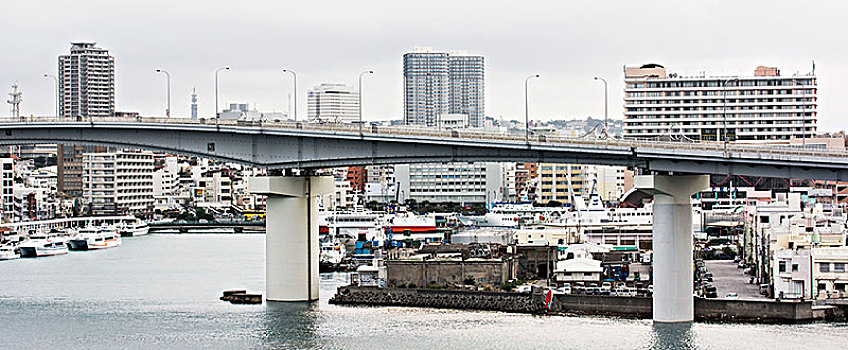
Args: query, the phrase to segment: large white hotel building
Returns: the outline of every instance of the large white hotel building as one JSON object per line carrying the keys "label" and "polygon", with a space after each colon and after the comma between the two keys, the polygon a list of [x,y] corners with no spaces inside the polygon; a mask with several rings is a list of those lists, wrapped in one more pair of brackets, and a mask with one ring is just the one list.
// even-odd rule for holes
{"label": "large white hotel building", "polygon": [[717,141],[726,139],[747,142],[771,142],[796,138],[812,137],[816,130],[817,106],[817,82],[814,73],[800,75],[782,76],[777,68],[758,66],[752,76],[682,76],[673,73],[669,74],[662,65],[648,64],[640,67],[625,67],[624,136],[635,138],[678,137],[682,135],[693,140]]}

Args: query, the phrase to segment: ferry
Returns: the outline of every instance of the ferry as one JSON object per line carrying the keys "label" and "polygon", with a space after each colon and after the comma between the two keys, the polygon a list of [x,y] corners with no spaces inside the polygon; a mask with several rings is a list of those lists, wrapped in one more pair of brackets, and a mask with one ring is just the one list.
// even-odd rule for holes
{"label": "ferry", "polygon": [[71,250],[91,250],[117,247],[122,244],[121,236],[116,230],[108,228],[87,227],[80,230],[68,243]]}
{"label": "ferry", "polygon": [[33,235],[26,241],[19,245],[20,257],[38,257],[60,255],[68,253],[68,248],[64,241],[56,240],[44,235]]}
{"label": "ferry", "polygon": [[11,245],[2,245],[4,246],[0,246],[0,260],[11,260],[15,259],[20,258],[20,254],[17,252],[16,247],[15,247]]}
{"label": "ferry", "polygon": [[134,221],[123,221],[117,225],[117,230],[121,237],[135,237],[149,234],[149,228],[147,224],[143,221],[136,218]]}

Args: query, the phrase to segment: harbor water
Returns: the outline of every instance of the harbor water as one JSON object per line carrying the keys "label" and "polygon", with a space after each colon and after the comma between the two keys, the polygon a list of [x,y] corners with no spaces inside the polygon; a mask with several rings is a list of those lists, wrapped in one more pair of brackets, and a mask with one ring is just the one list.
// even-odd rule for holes
{"label": "harbor water", "polygon": [[848,326],[844,323],[822,323],[791,325],[715,324],[696,323],[690,326],[654,326],[651,321],[595,317],[540,316],[486,312],[389,307],[353,307],[329,305],[327,301],[338,286],[346,283],[347,276],[341,273],[321,274],[320,301],[316,303],[264,303],[260,305],[234,305],[217,300],[222,290],[237,288],[264,294],[264,236],[259,234],[193,235],[154,234],[149,236],[125,239],[121,247],[102,251],[76,252],[62,256],[0,262],[0,349],[114,349],[118,348],[167,349],[550,349],[798,349],[843,348],[848,340]]}

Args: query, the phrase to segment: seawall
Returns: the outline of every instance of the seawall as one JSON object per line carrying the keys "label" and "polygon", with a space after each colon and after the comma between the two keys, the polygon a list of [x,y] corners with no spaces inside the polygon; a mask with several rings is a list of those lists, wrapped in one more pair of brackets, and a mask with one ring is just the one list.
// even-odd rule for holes
{"label": "seawall", "polygon": [[[592,296],[580,295],[556,295],[549,310],[544,308],[544,295],[540,293],[517,293],[401,288],[382,288],[346,286],[340,287],[329,303],[344,305],[398,306],[424,307],[540,314],[599,315],[645,319],[652,318],[652,298],[646,297]],[[745,322],[762,323],[790,323],[829,319],[844,319],[844,313],[833,307],[813,307],[812,302],[780,302],[769,300],[736,300],[695,298],[695,319],[701,321]]]}

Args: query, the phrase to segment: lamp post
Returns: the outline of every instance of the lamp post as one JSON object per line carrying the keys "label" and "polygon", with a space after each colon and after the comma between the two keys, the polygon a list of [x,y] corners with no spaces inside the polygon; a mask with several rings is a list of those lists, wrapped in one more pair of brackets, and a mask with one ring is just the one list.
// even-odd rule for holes
{"label": "lamp post", "polygon": [[166,76],[166,94],[167,98],[166,103],[166,117],[170,119],[170,94],[171,96],[170,89],[170,81],[171,79],[170,74],[168,71],[161,69],[156,69],[157,74],[158,73],[164,73]]}
{"label": "lamp post", "polygon": [[533,78],[540,78],[540,74],[535,74],[528,76],[525,80],[525,139],[529,144],[529,91],[528,93],[529,80]]}
{"label": "lamp post", "polygon": [[219,103],[218,96],[218,75],[221,71],[230,69],[230,67],[226,66],[227,67],[218,68],[215,72],[215,113],[216,125],[218,124],[219,116],[218,101]]}
{"label": "lamp post", "polygon": [[293,114],[294,122],[297,122],[297,77],[296,73],[292,70],[288,69],[283,69],[282,72],[287,73],[291,73],[293,78],[293,88],[292,92],[293,96]]}
{"label": "lamp post", "polygon": [[727,119],[726,106],[727,102],[726,95],[726,86],[728,82],[733,81],[739,81],[739,78],[731,78],[725,80],[722,84],[722,97],[723,107],[722,111],[723,117],[723,131],[724,151],[726,154],[728,145],[727,134]]}
{"label": "lamp post", "polygon": [[55,83],[54,88],[54,106],[57,119],[59,116],[59,104],[58,106],[59,95],[58,90],[59,92],[59,84],[58,79],[55,75],[49,74],[45,74],[43,75],[46,79],[47,78],[49,77],[53,79]]}
{"label": "lamp post", "polygon": [[368,70],[360,73],[358,79],[359,86],[358,97],[358,117],[360,133],[362,133],[362,93],[363,95],[362,86],[362,78],[364,74],[372,74],[375,72],[372,70]]}
{"label": "lamp post", "polygon": [[604,78],[595,76],[593,80],[599,80],[603,82],[605,90],[604,91],[604,127],[601,134],[605,135],[607,134],[608,126],[608,86],[607,82]]}

